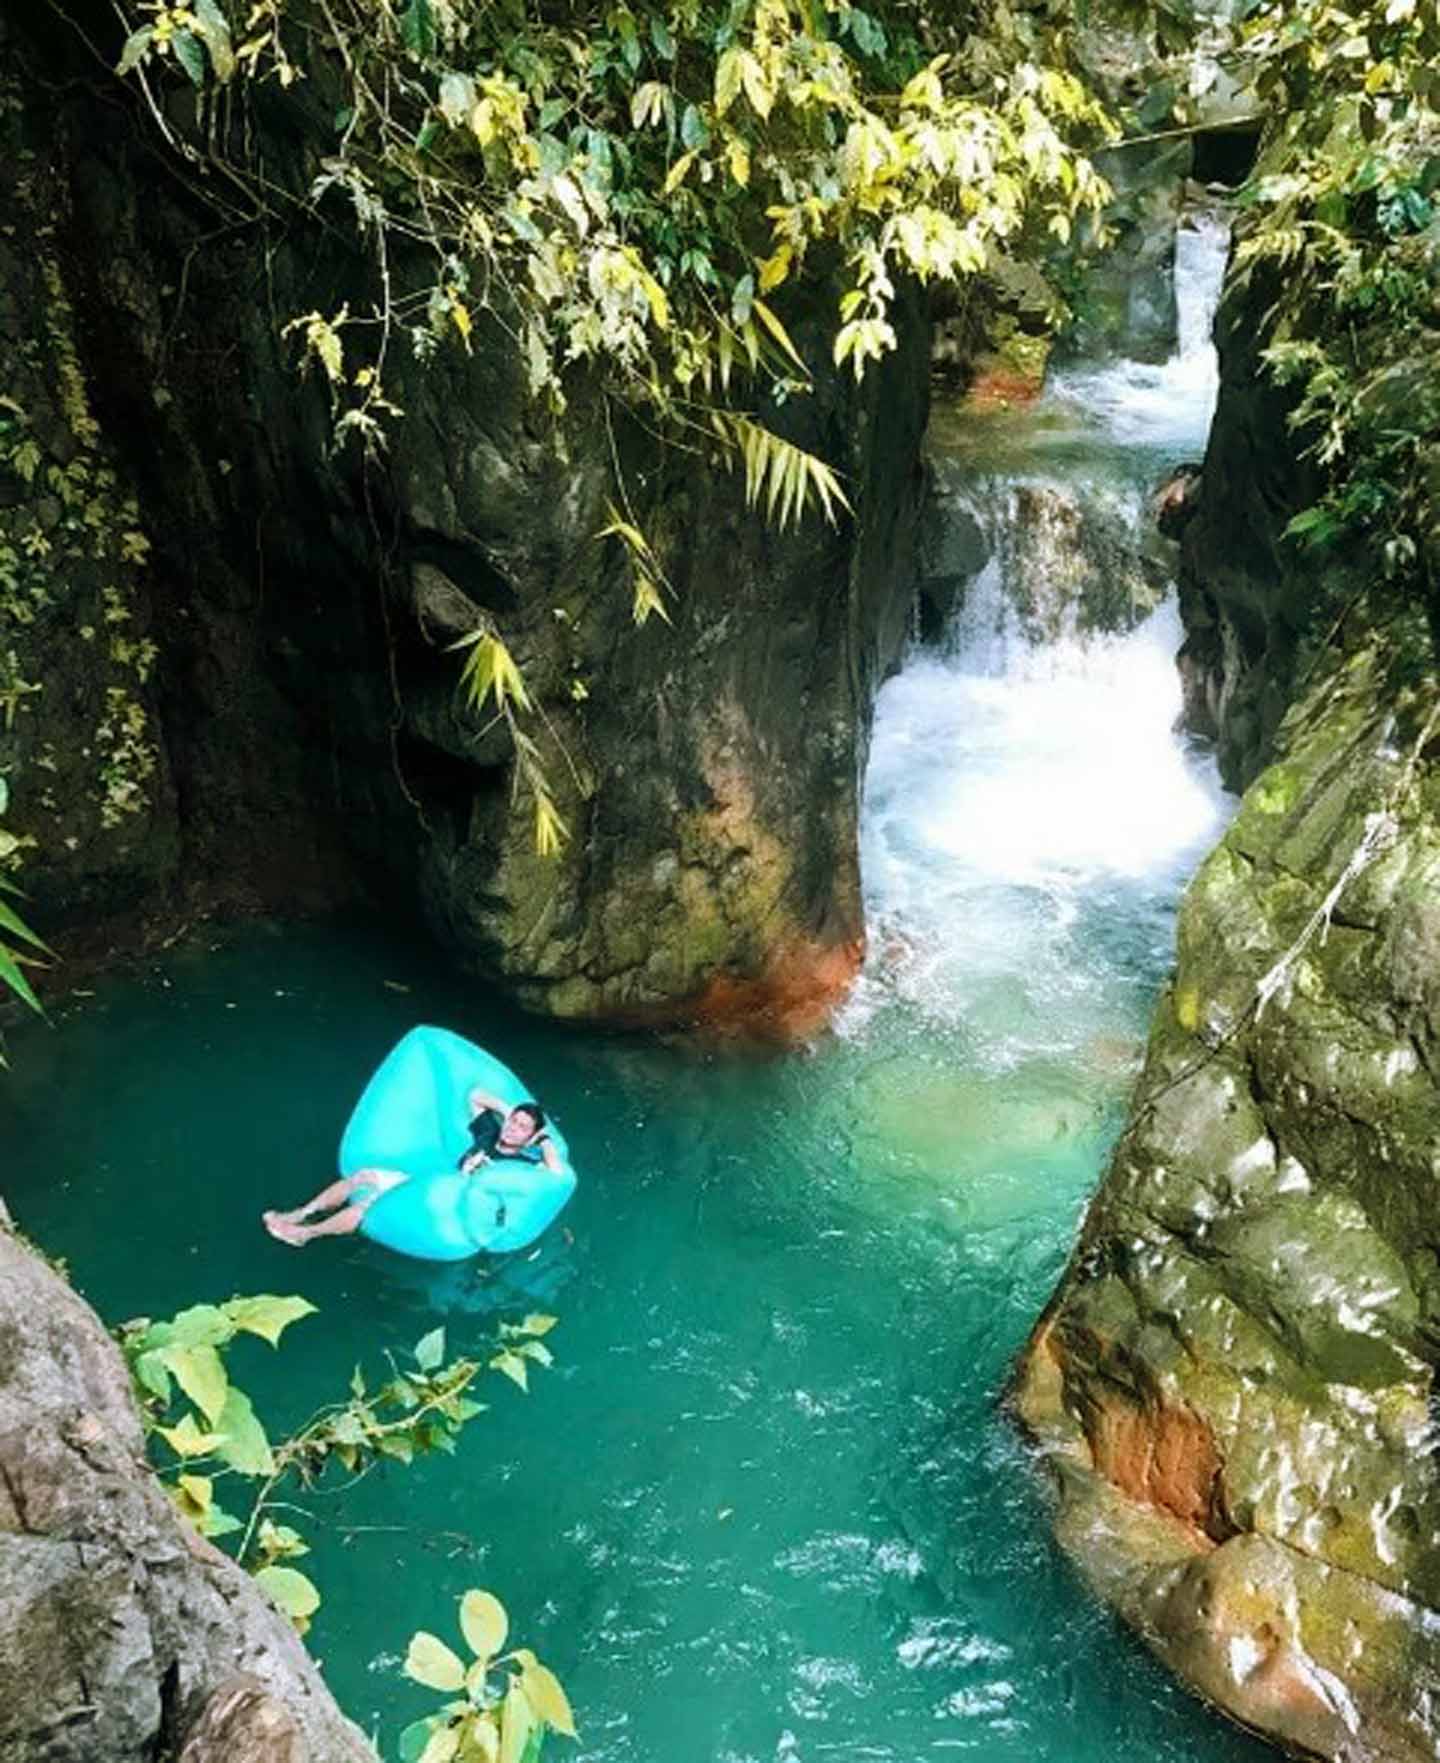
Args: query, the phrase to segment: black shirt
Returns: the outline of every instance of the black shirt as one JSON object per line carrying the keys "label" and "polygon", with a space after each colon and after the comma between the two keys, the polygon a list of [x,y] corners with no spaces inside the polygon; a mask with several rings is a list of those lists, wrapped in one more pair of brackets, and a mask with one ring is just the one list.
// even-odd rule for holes
{"label": "black shirt", "polygon": [[542,1145],[548,1136],[543,1129],[536,1137],[524,1145],[512,1148],[499,1147],[499,1137],[505,1117],[491,1109],[484,1109],[473,1118],[469,1126],[471,1148],[462,1157],[461,1162],[478,1153],[492,1159],[516,1160],[536,1164],[543,1161]]}

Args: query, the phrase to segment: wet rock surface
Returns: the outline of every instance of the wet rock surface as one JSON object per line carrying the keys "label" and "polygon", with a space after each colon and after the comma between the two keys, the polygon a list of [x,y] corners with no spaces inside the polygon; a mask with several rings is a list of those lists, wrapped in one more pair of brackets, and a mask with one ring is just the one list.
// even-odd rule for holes
{"label": "wet rock surface", "polygon": [[9,1763],[143,1763],[162,1755],[195,1763],[375,1763],[374,1752],[335,1705],[290,1622],[270,1605],[249,1576],[183,1525],[146,1466],[141,1431],[121,1357],[97,1319],[62,1279],[16,1239],[0,1206],[0,1633],[0,1755]]}
{"label": "wet rock surface", "polygon": [[1440,1112],[1436,947],[1440,870],[1440,748],[1433,729],[1430,638],[1420,624],[1327,656],[1277,733],[1273,763],[1252,783],[1236,821],[1190,885],[1180,912],[1178,970],[1157,1014],[1130,1122],[1088,1215],[1071,1265],[1027,1352],[1016,1389],[1019,1413],[1059,1476],[1061,1540],[1090,1580],[1196,1688],[1249,1727],[1306,1753],[1337,1759],[1433,1757],[1440,1740],[1440,1500],[1432,1417],[1440,1303],[1434,1200]]}

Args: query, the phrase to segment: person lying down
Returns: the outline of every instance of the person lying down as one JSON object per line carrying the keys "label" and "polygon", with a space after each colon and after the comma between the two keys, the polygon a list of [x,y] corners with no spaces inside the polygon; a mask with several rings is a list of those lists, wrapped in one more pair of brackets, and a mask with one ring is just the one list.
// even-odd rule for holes
{"label": "person lying down", "polygon": [[[564,1166],[548,1132],[544,1109],[530,1101],[511,1106],[478,1087],[468,1093],[470,1147],[459,1159],[458,1168],[469,1175],[493,1161],[521,1161],[543,1166],[557,1174]],[[384,1194],[412,1179],[408,1171],[370,1167],[336,1180],[300,1206],[288,1211],[268,1210],[261,1215],[264,1227],[275,1239],[297,1248],[317,1238],[348,1235],[358,1230],[369,1208]]]}

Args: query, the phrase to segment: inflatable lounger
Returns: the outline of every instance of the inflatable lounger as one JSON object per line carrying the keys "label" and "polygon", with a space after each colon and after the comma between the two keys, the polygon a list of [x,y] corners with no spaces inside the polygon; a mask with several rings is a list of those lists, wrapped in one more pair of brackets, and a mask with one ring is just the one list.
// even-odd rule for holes
{"label": "inflatable lounger", "polygon": [[447,1030],[420,1025],[405,1035],[372,1075],[346,1126],[338,1153],[341,1175],[352,1175],[370,1166],[407,1172],[410,1181],[381,1195],[367,1210],[359,1229],[369,1239],[405,1255],[432,1260],[460,1260],[483,1250],[497,1252],[523,1248],[541,1234],[568,1201],[576,1186],[564,1137],[551,1125],[546,1131],[567,1167],[557,1175],[537,1161],[494,1159],[469,1176],[456,1167],[470,1148],[468,1092],[477,1085],[511,1105],[534,1099],[509,1068],[473,1044]]}

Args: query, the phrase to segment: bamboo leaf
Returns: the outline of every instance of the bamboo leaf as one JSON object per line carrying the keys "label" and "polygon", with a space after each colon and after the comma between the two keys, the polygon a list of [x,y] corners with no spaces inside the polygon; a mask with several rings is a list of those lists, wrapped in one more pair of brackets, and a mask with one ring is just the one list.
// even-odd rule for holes
{"label": "bamboo leaf", "polygon": [[717,64],[714,88],[714,100],[717,114],[723,117],[741,91],[743,77],[743,61],[746,51],[733,47],[723,51]]}
{"label": "bamboo leaf", "polygon": [[668,196],[680,187],[697,156],[697,150],[693,149],[684,153],[673,164],[668,174],[663,187],[663,193]]}
{"label": "bamboo leaf", "polygon": [[753,302],[753,309],[772,336],[802,373],[809,373],[805,365],[783,325],[773,311],[764,301],[757,297]]}
{"label": "bamboo leaf", "polygon": [[39,1000],[10,951],[0,944],[0,981],[17,995],[36,1012],[44,1014]]}

